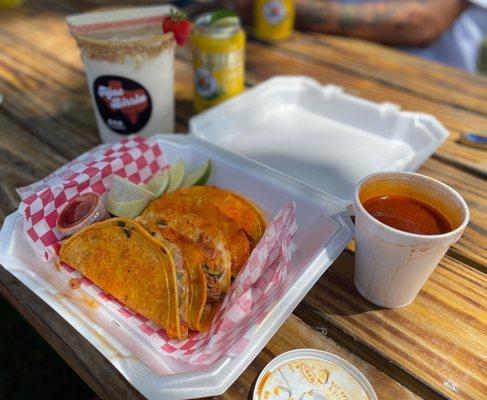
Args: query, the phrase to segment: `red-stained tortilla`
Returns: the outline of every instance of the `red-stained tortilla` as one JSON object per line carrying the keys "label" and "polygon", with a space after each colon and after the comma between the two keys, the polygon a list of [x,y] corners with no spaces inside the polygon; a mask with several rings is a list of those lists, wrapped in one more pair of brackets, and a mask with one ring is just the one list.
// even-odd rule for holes
{"label": "red-stained tortilla", "polygon": [[[90,225],[63,242],[61,248],[59,257],[61,261],[74,268],[125,305],[163,327],[167,333],[168,337],[182,339],[186,337],[188,331],[187,324],[180,313],[177,272],[171,253],[160,240],[155,238],[137,222],[121,218],[115,218]],[[189,288],[185,286],[183,296],[187,296]]]}

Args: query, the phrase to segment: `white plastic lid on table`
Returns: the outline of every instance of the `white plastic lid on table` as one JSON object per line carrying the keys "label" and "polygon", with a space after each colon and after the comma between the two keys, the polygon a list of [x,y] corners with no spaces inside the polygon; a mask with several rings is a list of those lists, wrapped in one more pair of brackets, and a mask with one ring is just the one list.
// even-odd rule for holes
{"label": "white plastic lid on table", "polygon": [[427,160],[448,136],[448,131],[433,116],[422,113],[401,111],[399,106],[389,103],[377,103],[344,93],[343,88],[332,85],[323,86],[312,78],[284,76],[272,78],[234,98],[189,119],[191,133],[209,142],[250,158],[314,187],[348,201],[352,201],[355,185],[364,177],[372,173],[383,171],[414,171]]}
{"label": "white plastic lid on table", "polygon": [[377,400],[377,397],[371,385],[362,373],[351,364],[334,354],[314,349],[299,349],[286,352],[272,360],[261,372],[254,387],[253,400],[289,400],[293,399],[308,400],[342,400],[346,399],[361,400]]}

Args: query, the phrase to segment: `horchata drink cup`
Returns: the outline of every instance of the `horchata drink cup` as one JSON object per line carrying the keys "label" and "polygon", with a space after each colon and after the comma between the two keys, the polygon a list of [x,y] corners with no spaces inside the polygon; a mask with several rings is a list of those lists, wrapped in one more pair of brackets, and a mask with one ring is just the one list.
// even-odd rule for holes
{"label": "horchata drink cup", "polygon": [[[370,175],[360,182],[355,191],[354,201],[356,250],[354,279],[357,290],[369,301],[381,307],[396,308],[406,306],[412,302],[450,246],[460,238],[469,220],[469,211],[465,202],[457,192],[448,186],[436,180],[419,174],[411,173],[384,172]],[[445,233],[431,235],[411,233],[393,228],[373,217],[364,206],[367,201],[385,195],[411,198],[429,206],[448,219],[451,229]]]}
{"label": "horchata drink cup", "polygon": [[163,18],[170,13],[171,7],[164,6],[121,9],[89,13],[71,16],[67,18],[68,25],[79,46],[85,67],[89,87],[98,127],[102,140],[106,142],[115,142],[127,135],[136,133],[146,136],[158,133],[169,133],[174,131],[174,53],[175,41],[172,33],[163,34],[162,27]]}

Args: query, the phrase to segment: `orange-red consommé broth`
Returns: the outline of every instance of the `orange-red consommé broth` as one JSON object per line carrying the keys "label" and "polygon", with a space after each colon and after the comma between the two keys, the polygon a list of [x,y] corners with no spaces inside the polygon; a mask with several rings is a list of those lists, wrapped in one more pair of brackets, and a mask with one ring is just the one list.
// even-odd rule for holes
{"label": "orange-red consomm\u00e9 broth", "polygon": [[396,229],[410,233],[426,235],[434,235],[443,234],[452,231],[453,227],[448,218],[435,208],[422,201],[406,195],[383,195],[370,198],[362,203],[367,212],[376,219],[385,224]]}

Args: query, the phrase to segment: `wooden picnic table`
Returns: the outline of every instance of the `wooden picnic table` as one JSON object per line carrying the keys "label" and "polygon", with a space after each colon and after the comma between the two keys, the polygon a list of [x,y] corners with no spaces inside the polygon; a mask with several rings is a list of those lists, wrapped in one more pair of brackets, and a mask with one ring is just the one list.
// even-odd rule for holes
{"label": "wooden picnic table", "polygon": [[[353,285],[353,242],[321,278],[268,344],[241,376],[219,399],[248,399],[257,375],[272,358],[289,349],[310,347],[333,352],[351,362],[370,380],[380,399],[477,399],[487,398],[487,182],[487,152],[458,143],[460,131],[487,130],[487,79],[407,55],[393,49],[363,41],[315,34],[296,33],[291,40],[272,45],[249,39],[247,46],[247,84],[251,86],[277,74],[308,75],[325,84],[331,83],[341,86],[348,92],[375,101],[396,103],[404,109],[434,114],[450,131],[450,137],[418,171],[438,179],[458,190],[470,206],[471,221],[460,241],[452,246],[413,304],[402,309],[392,310],[374,307],[358,294]],[[0,106],[0,199],[2,219],[18,207],[19,200],[14,188],[31,183],[45,176],[76,156],[100,143],[78,48],[66,28],[65,15],[107,4],[101,0],[27,0],[22,7],[0,12],[0,93],[5,98]],[[100,353],[48,306],[8,272],[0,267],[0,291],[63,358],[102,399],[138,399],[143,398]],[[189,49],[178,49],[176,63],[177,132],[186,132],[188,119],[192,114],[192,72]]]}

